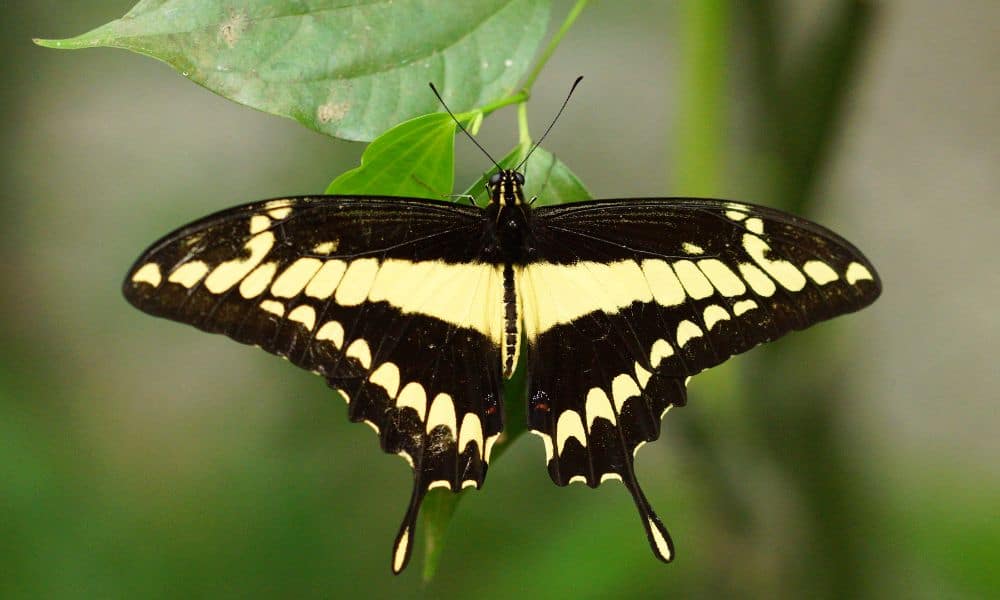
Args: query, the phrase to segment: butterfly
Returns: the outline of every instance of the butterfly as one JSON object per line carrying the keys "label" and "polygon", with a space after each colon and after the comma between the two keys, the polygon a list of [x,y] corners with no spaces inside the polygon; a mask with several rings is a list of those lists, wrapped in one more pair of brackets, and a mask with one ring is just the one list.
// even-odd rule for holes
{"label": "butterfly", "polygon": [[596,200],[535,208],[524,197],[524,158],[516,169],[497,168],[485,183],[491,199],[486,207],[425,199],[371,196],[303,196],[262,201],[231,208],[186,225],[151,245],[130,268],[123,285],[124,297],[140,310],[260,347],[322,377],[347,400],[349,420],[371,425],[384,452],[400,455],[413,469],[413,490],[392,549],[391,570],[399,574],[410,560],[420,504],[430,489],[482,488],[493,448],[504,429],[503,387],[524,354],[527,376],[527,426],[543,440],[549,476],[559,487],[578,482],[594,487],[613,479],[630,491],[654,555],[666,563],[675,558],[672,539],[641,490],[633,467],[639,447],[659,437],[661,419],[670,408],[685,405],[690,377],[754,346],[873,303],[882,290],[874,266],[850,243],[820,225],[774,209],[726,200],[675,198]]}

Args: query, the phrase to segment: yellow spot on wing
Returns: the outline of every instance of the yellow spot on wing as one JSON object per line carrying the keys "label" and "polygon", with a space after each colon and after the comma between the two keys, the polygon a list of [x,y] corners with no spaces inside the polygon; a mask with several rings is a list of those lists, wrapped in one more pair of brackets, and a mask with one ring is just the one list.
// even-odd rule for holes
{"label": "yellow spot on wing", "polygon": [[712,285],[702,272],[693,262],[685,260],[674,262],[674,268],[680,280],[688,294],[695,299],[704,299],[714,294],[714,289]]}
{"label": "yellow spot on wing", "polygon": [[731,319],[728,313],[722,306],[712,304],[705,308],[703,315],[703,319],[706,329],[711,330],[718,322]]}
{"label": "yellow spot on wing", "polygon": [[290,298],[299,295],[323,264],[319,259],[311,258],[300,258],[294,262],[275,278],[271,288],[271,294],[277,297]]}
{"label": "yellow spot on wing", "polygon": [[451,436],[455,439],[457,430],[456,415],[454,404],[450,396],[445,393],[440,393],[433,399],[427,418],[426,431],[429,435],[434,428],[440,425],[445,425],[448,429]]}
{"label": "yellow spot on wing", "polygon": [[703,332],[696,324],[688,320],[684,320],[678,325],[676,338],[678,346],[683,347],[692,339],[702,336]]}
{"label": "yellow spot on wing", "polygon": [[610,472],[602,474],[600,481],[602,484],[606,481],[613,480],[621,482],[623,478],[618,473]]}
{"label": "yellow spot on wing", "polygon": [[742,280],[724,263],[717,259],[703,259],[698,262],[698,266],[721,295],[728,297],[732,297],[741,295],[745,293],[746,287]]}
{"label": "yellow spot on wing", "polygon": [[585,476],[581,475],[575,475],[571,476],[568,482],[569,484],[580,483],[586,484],[587,480]]}
{"label": "yellow spot on wing", "polygon": [[640,396],[641,391],[634,379],[627,374],[620,374],[613,379],[612,384],[612,395],[617,413],[620,414],[625,403],[630,398]]}
{"label": "yellow spot on wing", "polygon": [[648,371],[637,361],[634,366],[634,370],[636,375],[636,379],[641,389],[645,389],[652,374]]}
{"label": "yellow spot on wing", "polygon": [[682,245],[682,249],[685,253],[689,254],[694,255],[704,254],[704,249],[698,245],[688,242],[684,242]]}
{"label": "yellow spot on wing", "polygon": [[579,413],[573,410],[566,410],[561,413],[556,426],[556,444],[559,455],[563,453],[566,443],[570,437],[576,438],[580,442],[582,446],[587,447],[587,439],[584,430],[583,424]]}
{"label": "yellow spot on wing", "polygon": [[201,281],[209,269],[208,265],[201,261],[192,261],[182,265],[173,271],[168,278],[169,282],[180,284],[184,287],[189,289]]}
{"label": "yellow spot on wing", "polygon": [[672,557],[669,545],[666,540],[663,534],[655,523],[650,518],[647,523],[652,536],[657,553],[665,560],[669,561]]}
{"label": "yellow spot on wing", "polygon": [[806,262],[803,266],[803,271],[815,282],[821,286],[839,279],[836,271],[827,264],[820,261],[815,260]]}
{"label": "yellow spot on wing", "polygon": [[250,255],[245,258],[240,258],[224,262],[215,267],[205,280],[205,286],[212,294],[220,294],[226,291],[245,277],[262,262],[273,246],[276,238],[272,232],[266,231],[253,236],[245,245],[245,249],[250,250]]}
{"label": "yellow spot on wing", "polygon": [[361,304],[367,297],[379,268],[378,261],[373,258],[357,259],[350,263],[336,291],[335,301],[342,306],[353,306]]}
{"label": "yellow spot on wing", "polygon": [[414,409],[422,423],[425,419],[427,402],[426,393],[422,385],[416,382],[410,382],[403,387],[396,400],[396,406],[400,409],[407,407]]}
{"label": "yellow spot on wing", "polygon": [[279,302],[272,300],[265,300],[260,303],[260,308],[265,311],[280,317],[284,315],[285,308],[284,305]]}
{"label": "yellow spot on wing", "polygon": [[405,561],[409,545],[409,526],[403,532],[395,548],[393,560],[393,568],[394,572],[399,573],[402,568]]}
{"label": "yellow spot on wing", "polygon": [[320,243],[313,247],[313,252],[320,254],[329,254],[336,251],[339,246],[339,239],[335,240]]}
{"label": "yellow spot on wing", "polygon": [[288,315],[288,319],[302,324],[306,329],[311,331],[315,325],[316,313],[312,307],[307,305],[300,305],[293,309]]}
{"label": "yellow spot on wing", "polygon": [[277,262],[269,262],[255,268],[241,283],[239,289],[241,296],[247,299],[255,298],[264,292],[273,280],[277,267]]}
{"label": "yellow spot on wing", "polygon": [[378,385],[385,389],[390,399],[395,399],[399,390],[400,380],[400,372],[398,367],[393,363],[389,362],[385,362],[372,372],[369,377],[369,381],[374,384]]}
{"label": "yellow spot on wing", "polygon": [[674,354],[674,350],[666,340],[659,339],[651,346],[650,357],[650,363],[654,368],[658,366],[662,360],[671,356]]}
{"label": "yellow spot on wing", "polygon": [[436,480],[432,482],[428,486],[427,490],[432,490],[437,488],[450,489],[452,487],[450,482],[442,479],[443,480]]}
{"label": "yellow spot on wing", "polygon": [[370,368],[372,358],[370,348],[368,344],[364,339],[358,338],[348,346],[344,354],[349,357],[354,358],[366,369]]}
{"label": "yellow spot on wing", "polygon": [[598,418],[602,418],[607,420],[612,424],[617,424],[617,419],[607,395],[602,388],[596,387],[590,390],[587,395],[585,407],[585,411],[587,418],[587,427],[588,431],[592,431],[594,421]]}
{"label": "yellow spot on wing", "polygon": [[649,259],[642,262],[642,269],[656,302],[662,306],[676,306],[682,304],[687,296],[684,289],[673,270],[665,261],[656,259]]}
{"label": "yellow spot on wing", "polygon": [[466,413],[463,418],[460,429],[458,444],[458,450],[462,453],[468,444],[475,443],[478,451],[482,452],[483,446],[483,428],[480,420],[476,414],[472,413]]}
{"label": "yellow spot on wing", "polygon": [[279,208],[273,209],[268,211],[268,214],[272,217],[277,220],[281,220],[286,218],[293,210],[289,207],[285,207],[283,208]]}
{"label": "yellow spot on wing", "polygon": [[753,300],[743,300],[736,302],[733,306],[733,315],[739,316],[751,310],[758,308],[758,304]]}
{"label": "yellow spot on wing", "polygon": [[861,280],[874,280],[874,278],[870,271],[863,265],[857,262],[852,262],[848,267],[845,274],[845,278],[848,283],[853,285],[854,284]]}
{"label": "yellow spot on wing", "polygon": [[750,231],[757,234],[763,234],[764,227],[763,222],[760,218],[749,218],[745,223],[746,228]]}
{"label": "yellow spot on wing", "polygon": [[162,276],[160,268],[158,264],[150,262],[144,265],[134,273],[131,280],[137,283],[139,282],[146,283],[154,287],[158,287],[162,281]]}
{"label": "yellow spot on wing", "polygon": [[501,434],[498,433],[491,436],[487,437],[485,442],[484,461],[489,462],[492,449]]}
{"label": "yellow spot on wing", "polygon": [[344,338],[345,332],[343,327],[338,321],[328,321],[321,326],[316,334],[315,339],[321,341],[331,341],[336,348],[341,348],[344,342]]}
{"label": "yellow spot on wing", "polygon": [[305,289],[305,295],[319,299],[327,299],[334,293],[347,267],[347,262],[340,260],[327,260],[312,278]]}
{"label": "yellow spot on wing", "polygon": [[271,219],[263,215],[256,215],[250,218],[250,234],[256,234],[261,233],[269,228],[271,223]]}
{"label": "yellow spot on wing", "polygon": [[775,293],[776,287],[773,281],[762,271],[754,265],[749,263],[741,263],[739,267],[743,277],[757,295],[769,297]]}

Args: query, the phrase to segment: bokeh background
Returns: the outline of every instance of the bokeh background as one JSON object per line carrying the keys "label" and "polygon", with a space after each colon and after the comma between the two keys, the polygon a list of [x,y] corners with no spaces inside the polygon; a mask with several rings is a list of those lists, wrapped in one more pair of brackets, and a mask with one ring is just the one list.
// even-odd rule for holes
{"label": "bokeh background", "polygon": [[[156,61],[116,50],[61,52],[34,47],[29,38],[72,36],[126,13],[132,0],[35,1],[0,6],[0,139],[0,252],[0,596],[7,598],[306,597],[344,596],[581,597],[831,597],[986,598],[1000,593],[999,393],[1000,272],[995,259],[1000,195],[1000,5],[995,0],[846,2],[835,0],[734,3],[724,24],[726,77],[718,99],[725,117],[718,149],[690,148],[700,133],[689,119],[701,99],[691,87],[691,16],[674,2],[592,2],[536,84],[530,118],[539,132],[578,73],[587,78],[547,143],[599,197],[707,193],[777,205],[792,203],[853,241],[880,267],[886,293],[873,307],[755,351],[692,381],[689,406],[668,415],[661,441],[645,448],[637,463],[646,491],[673,534],[680,555],[667,568],[652,559],[628,496],[619,486],[555,488],[545,474],[540,441],[525,435],[493,466],[485,490],[462,499],[435,580],[423,587],[418,561],[402,577],[389,575],[389,549],[410,490],[408,466],[379,452],[369,429],[347,423],[345,409],[320,380],[259,351],[138,313],[119,296],[120,277],[145,245],[177,225],[226,206],[266,197],[321,191],[334,176],[356,165],[363,145],[327,139],[292,122],[237,106],[192,84]],[[782,86],[760,69],[762,56],[781,74],[813,50],[846,4],[854,12],[846,30],[861,39],[840,70],[814,78],[807,91],[833,81],[843,88],[829,121],[802,126],[823,135],[823,151],[808,165],[769,138],[793,110],[774,110]],[[499,155],[516,143],[512,109],[487,120],[480,139]],[[460,139],[458,188],[475,180],[487,161]],[[760,43],[765,24],[780,24],[770,45]],[[559,22],[571,4],[557,0],[552,23]],[[721,168],[698,163],[721,155]]]}

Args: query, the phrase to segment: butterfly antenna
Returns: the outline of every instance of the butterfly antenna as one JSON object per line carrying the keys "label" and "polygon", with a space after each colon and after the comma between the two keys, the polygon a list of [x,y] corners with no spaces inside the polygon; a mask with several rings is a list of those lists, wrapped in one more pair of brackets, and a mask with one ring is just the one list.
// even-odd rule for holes
{"label": "butterfly antenna", "polygon": [[436,97],[461,130],[489,159],[496,166],[498,170],[503,170],[499,164],[486,150],[466,129],[449,108],[432,82],[430,82],[429,85]]}
{"label": "butterfly antenna", "polygon": [[531,148],[528,153],[515,169],[515,171],[520,171],[521,167],[525,165],[528,159],[531,155],[538,147],[552,129],[554,125],[561,115],[566,107],[574,91],[583,78],[583,76],[578,76],[574,82],[561,107],[545,131],[535,144]]}

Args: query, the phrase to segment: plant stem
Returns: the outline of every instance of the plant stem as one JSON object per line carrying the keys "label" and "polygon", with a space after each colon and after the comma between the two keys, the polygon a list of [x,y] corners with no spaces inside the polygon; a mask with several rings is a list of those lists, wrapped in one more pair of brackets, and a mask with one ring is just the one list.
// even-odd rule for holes
{"label": "plant stem", "polygon": [[560,27],[549,43],[526,80],[522,89],[530,92],[536,79],[560,43],[562,39],[585,8],[589,0],[577,0]]}
{"label": "plant stem", "polygon": [[681,95],[677,125],[677,145],[679,152],[675,160],[676,192],[685,195],[715,196],[719,193],[723,163],[726,108],[726,59],[730,4],[725,0],[682,0],[679,7],[680,41],[682,52],[679,87]]}
{"label": "plant stem", "polygon": [[520,145],[531,145],[531,139],[527,116],[527,102],[523,102],[518,105],[518,119],[519,141]]}
{"label": "plant stem", "polygon": [[527,101],[530,97],[530,90],[523,89],[518,92],[504,97],[489,103],[483,106],[464,113],[457,115],[460,118],[465,118],[473,116],[477,113],[481,113],[485,116],[503,107],[514,104],[521,104]]}

